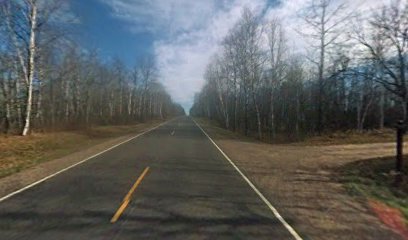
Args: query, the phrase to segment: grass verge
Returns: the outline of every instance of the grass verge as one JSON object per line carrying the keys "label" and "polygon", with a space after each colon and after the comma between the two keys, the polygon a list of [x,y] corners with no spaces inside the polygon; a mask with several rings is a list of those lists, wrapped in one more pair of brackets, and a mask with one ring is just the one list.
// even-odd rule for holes
{"label": "grass verge", "polygon": [[[312,136],[308,137],[301,141],[294,144],[305,145],[317,145],[321,146],[330,145],[356,144],[375,143],[396,142],[396,133],[395,129],[386,128],[381,130],[368,130],[361,132],[354,130],[342,131],[338,131],[331,133],[326,133],[319,136]],[[408,136],[405,136],[405,140],[408,141]]]}
{"label": "grass verge", "polygon": [[[395,208],[401,211],[407,223],[408,223],[408,164],[405,164],[404,170],[404,178],[399,187],[394,187],[394,181],[395,177],[392,173],[395,166],[395,157],[387,157],[383,158],[377,158],[349,163],[340,168],[341,176],[341,180],[345,185],[347,190],[351,195],[363,197],[367,199],[374,199],[385,204],[390,207]],[[404,159],[408,159],[407,155]]]}
{"label": "grass verge", "polygon": [[[389,128],[383,128],[385,129],[378,130],[378,129],[361,131],[353,130],[339,131],[322,133],[321,135],[314,135],[298,137],[290,136],[283,133],[276,134],[275,139],[270,139],[268,132],[264,132],[262,142],[274,144],[288,144],[296,146],[326,146],[335,145],[356,144],[381,143],[396,142],[396,133],[395,129]],[[254,131],[250,132],[248,137],[241,132],[233,132],[232,130],[228,130],[222,127],[220,123],[216,121],[203,118],[194,118],[197,122],[203,125],[210,125],[217,128],[230,138],[235,139],[241,139],[245,141],[258,141]],[[404,137],[404,141],[408,143],[408,133]]]}
{"label": "grass verge", "polygon": [[159,123],[159,121],[154,121],[149,123],[144,123],[133,125],[105,126],[100,126],[88,128],[84,130],[51,132],[45,133],[34,133],[26,137],[18,136],[0,136],[0,178],[13,174],[34,166],[40,163],[59,158],[64,156],[90,147],[113,138],[125,135],[134,134]]}

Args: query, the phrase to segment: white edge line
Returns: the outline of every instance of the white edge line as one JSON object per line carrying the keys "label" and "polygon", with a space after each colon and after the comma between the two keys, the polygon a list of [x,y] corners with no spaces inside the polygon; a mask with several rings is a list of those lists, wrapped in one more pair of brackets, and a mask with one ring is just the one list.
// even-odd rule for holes
{"label": "white edge line", "polygon": [[291,234],[296,240],[303,240],[300,236],[294,229],[293,227],[289,225],[286,221],[280,214],[277,210],[269,201],[255,186],[241,171],[236,165],[222,150],[208,134],[201,127],[194,119],[192,119],[195,124],[196,124],[212,143],[221,153],[229,162],[234,168],[242,177],[255,192],[261,199],[269,208],[273,213],[275,216],[284,226]]}
{"label": "white edge line", "polygon": [[1,198],[0,197],[0,202],[2,202],[7,199],[10,198],[15,195],[33,187],[45,181],[62,173],[83,163],[102,154],[111,150],[121,145],[139,137],[149,132],[154,130],[174,119],[171,119],[167,121],[160,124],[141,133],[137,134],[137,135],[117,144],[102,151],[83,160],[67,167],[52,174],[39,180],[28,185],[5,196]]}

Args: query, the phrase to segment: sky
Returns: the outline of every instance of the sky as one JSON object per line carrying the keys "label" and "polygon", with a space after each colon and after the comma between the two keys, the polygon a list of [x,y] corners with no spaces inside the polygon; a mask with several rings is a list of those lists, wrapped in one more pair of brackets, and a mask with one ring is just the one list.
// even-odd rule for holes
{"label": "sky", "polygon": [[[304,42],[300,38],[295,29],[302,28],[298,15],[299,10],[306,5],[309,0],[71,0],[71,9],[78,18],[80,23],[76,34],[82,44],[89,49],[96,49],[102,57],[108,59],[119,58],[130,68],[134,66],[141,57],[150,54],[156,56],[159,72],[160,80],[175,101],[181,104],[187,112],[192,105],[195,93],[199,92],[204,83],[203,77],[205,69],[210,59],[219,49],[220,43],[229,30],[240,17],[244,6],[262,14],[265,20],[277,17],[281,19],[287,29],[288,41],[294,46],[305,46]],[[347,2],[355,8],[370,9],[380,4],[383,0],[342,0]],[[332,0],[338,3],[340,0]]]}

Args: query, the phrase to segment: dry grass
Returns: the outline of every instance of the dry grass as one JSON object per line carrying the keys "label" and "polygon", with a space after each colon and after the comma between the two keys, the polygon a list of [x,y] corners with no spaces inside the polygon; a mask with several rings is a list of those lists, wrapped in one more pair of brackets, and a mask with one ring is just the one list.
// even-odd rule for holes
{"label": "dry grass", "polygon": [[[322,135],[306,136],[299,138],[291,137],[284,134],[277,134],[273,140],[269,139],[265,134],[263,142],[275,144],[288,144],[296,146],[323,146],[336,145],[355,144],[378,143],[388,143],[396,141],[396,130],[391,128],[386,128],[379,130],[366,130],[362,132],[356,130],[338,131],[327,133],[323,133]],[[217,128],[217,131],[222,132],[217,136],[221,138],[235,139],[250,142],[257,142],[256,135],[245,136],[241,133],[233,132],[225,129],[216,121],[210,121],[206,119],[200,118],[195,120],[201,124],[210,125],[213,127]],[[404,142],[408,142],[408,133],[404,138]]]}
{"label": "dry grass", "polygon": [[0,135],[0,178],[4,177],[43,162],[58,158],[71,153],[82,150],[107,140],[118,136],[131,134],[136,132],[151,125],[157,124],[158,120],[156,122],[122,126],[101,126],[89,128],[84,130],[35,133],[25,137],[19,136],[8,136]]}
{"label": "dry grass", "polygon": [[75,150],[76,147],[82,146],[86,146],[92,142],[90,137],[85,134],[65,132],[60,132],[56,133],[38,133],[25,137],[18,136],[0,137],[0,178],[8,175],[47,160],[53,156],[57,157]]}
{"label": "dry grass", "polygon": [[[378,143],[395,142],[396,138],[396,130],[388,128],[387,129],[377,130],[371,130],[360,132],[353,130],[338,132],[324,134],[320,136],[315,136],[307,138],[300,142],[294,143],[296,145],[316,145],[323,146],[332,145],[355,144],[374,143]],[[405,140],[408,140],[408,138],[406,135]]]}

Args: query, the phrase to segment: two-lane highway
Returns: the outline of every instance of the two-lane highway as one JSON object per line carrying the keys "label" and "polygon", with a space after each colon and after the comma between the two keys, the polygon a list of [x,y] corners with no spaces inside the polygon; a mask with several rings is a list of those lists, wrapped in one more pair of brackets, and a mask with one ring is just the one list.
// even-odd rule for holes
{"label": "two-lane highway", "polygon": [[296,239],[253,189],[212,143],[196,124],[189,117],[179,117],[143,135],[87,161],[44,182],[0,202],[0,239],[58,240],[105,239]]}

